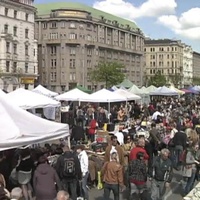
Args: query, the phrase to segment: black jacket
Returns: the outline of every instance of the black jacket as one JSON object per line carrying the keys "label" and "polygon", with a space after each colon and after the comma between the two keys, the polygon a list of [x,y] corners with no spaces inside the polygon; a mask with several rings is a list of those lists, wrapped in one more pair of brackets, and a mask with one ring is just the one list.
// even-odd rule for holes
{"label": "black jacket", "polygon": [[70,181],[76,179],[81,180],[82,176],[80,164],[78,157],[73,153],[69,151],[67,152],[66,152],[58,158],[56,165],[56,171],[58,175],[61,180],[65,178],[64,176],[63,178],[64,158],[74,158],[75,166],[75,172],[76,176],[67,178],[68,180],[65,181]]}
{"label": "black jacket", "polygon": [[170,159],[164,160],[159,156],[157,158],[156,156],[154,163],[153,162],[153,166],[152,170],[153,169],[151,173],[151,178],[152,176],[155,180],[159,181],[162,181],[171,182],[173,174],[172,173],[172,163]]}
{"label": "black jacket", "polygon": [[186,136],[185,132],[180,131],[178,132],[174,135],[173,142],[175,146],[179,145],[183,147],[183,149],[185,149],[187,144],[187,134]]}
{"label": "black jacket", "polygon": [[80,141],[82,140],[83,142],[85,140],[84,129],[82,127],[78,126],[74,126],[72,130],[72,133],[70,138],[71,140]]}

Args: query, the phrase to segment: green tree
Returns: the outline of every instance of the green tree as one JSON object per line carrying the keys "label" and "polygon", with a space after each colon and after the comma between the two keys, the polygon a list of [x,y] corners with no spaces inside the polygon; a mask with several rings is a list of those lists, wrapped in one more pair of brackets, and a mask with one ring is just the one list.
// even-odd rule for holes
{"label": "green tree", "polygon": [[192,83],[194,84],[192,85],[200,85],[200,77],[193,77]]}
{"label": "green tree", "polygon": [[181,74],[177,73],[174,74],[169,76],[169,81],[175,86],[173,87],[179,88],[180,85],[181,87],[182,82],[182,78]]}
{"label": "green tree", "polygon": [[148,82],[148,85],[153,85],[157,87],[163,86],[166,85],[167,81],[165,76],[161,74],[161,73],[160,69],[159,71],[157,71],[155,75],[151,77],[150,78]]}
{"label": "green tree", "polygon": [[100,83],[105,83],[106,88],[113,87],[111,86],[116,85],[120,83],[124,80],[125,77],[124,72],[125,68],[122,64],[114,62],[100,62],[96,68],[91,71],[89,75],[91,82]]}

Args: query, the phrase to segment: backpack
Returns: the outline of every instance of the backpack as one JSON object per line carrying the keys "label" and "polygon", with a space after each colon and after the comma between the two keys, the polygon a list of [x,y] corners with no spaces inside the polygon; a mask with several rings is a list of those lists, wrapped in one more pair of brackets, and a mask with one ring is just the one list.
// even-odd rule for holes
{"label": "backpack", "polygon": [[74,177],[76,173],[75,166],[75,161],[74,157],[70,157],[68,158],[64,157],[63,160],[63,171],[62,173],[63,177]]}

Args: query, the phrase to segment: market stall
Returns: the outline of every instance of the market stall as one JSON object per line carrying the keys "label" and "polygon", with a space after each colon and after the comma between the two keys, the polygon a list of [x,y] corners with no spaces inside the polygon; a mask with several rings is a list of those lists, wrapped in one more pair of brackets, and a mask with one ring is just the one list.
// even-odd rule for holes
{"label": "market stall", "polygon": [[33,109],[37,108],[54,107],[58,107],[60,106],[60,102],[52,99],[48,97],[31,91],[23,89],[24,88],[20,88],[18,89],[7,94],[6,94],[8,99],[15,105],[19,106],[20,107],[23,109]]}
{"label": "market stall", "polygon": [[49,97],[54,97],[58,95],[58,93],[54,92],[50,90],[49,90],[41,85],[39,85],[31,91],[42,94]]}
{"label": "market stall", "polygon": [[0,151],[5,150],[38,143],[46,142],[59,139],[64,138],[69,136],[69,128],[67,124],[62,124],[54,122],[49,121],[38,117],[28,112],[13,104],[13,102],[8,99],[7,95],[0,91],[0,118],[1,122],[0,127],[1,132],[0,145]]}

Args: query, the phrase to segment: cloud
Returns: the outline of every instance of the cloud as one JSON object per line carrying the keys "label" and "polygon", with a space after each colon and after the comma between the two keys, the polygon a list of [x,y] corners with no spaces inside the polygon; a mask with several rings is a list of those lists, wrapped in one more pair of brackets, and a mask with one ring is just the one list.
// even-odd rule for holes
{"label": "cloud", "polygon": [[159,17],[157,22],[165,26],[170,29],[177,34],[185,37],[191,39],[200,39],[200,8],[192,8],[186,12],[182,13],[180,17],[178,17],[174,15],[164,15]]}
{"label": "cloud", "polygon": [[96,1],[93,6],[95,8],[112,14],[129,19],[129,20],[133,20],[137,18],[146,17],[157,17],[163,15],[175,14],[175,9],[177,6],[177,4],[175,0],[148,0],[139,6],[137,7],[133,4],[127,1],[121,0],[103,0],[101,1]]}

